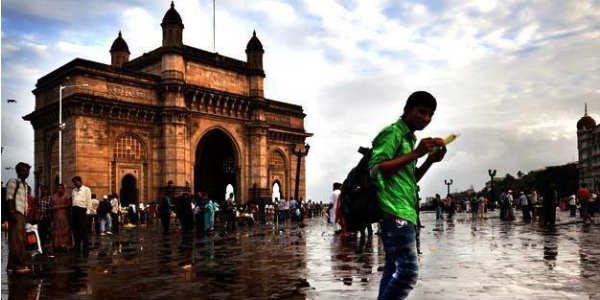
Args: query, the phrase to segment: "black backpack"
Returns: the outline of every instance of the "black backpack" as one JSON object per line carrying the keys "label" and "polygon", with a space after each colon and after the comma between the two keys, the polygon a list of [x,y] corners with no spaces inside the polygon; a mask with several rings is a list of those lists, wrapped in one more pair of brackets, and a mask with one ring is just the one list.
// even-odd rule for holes
{"label": "black backpack", "polygon": [[368,225],[378,222],[381,218],[382,214],[377,195],[377,189],[371,177],[368,164],[372,154],[372,148],[360,147],[358,150],[363,156],[359,162],[349,173],[343,183],[340,196],[341,198],[341,204],[342,214],[345,220],[347,232],[354,232],[362,230]]}

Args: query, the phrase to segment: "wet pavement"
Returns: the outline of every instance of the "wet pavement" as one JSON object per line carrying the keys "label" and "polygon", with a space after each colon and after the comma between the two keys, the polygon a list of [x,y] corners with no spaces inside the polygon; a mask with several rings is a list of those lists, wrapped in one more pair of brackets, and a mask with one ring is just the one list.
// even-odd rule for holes
{"label": "wet pavement", "polygon": [[[238,233],[230,235],[218,233],[211,237],[183,236],[177,232],[164,236],[156,225],[145,228],[123,229],[119,236],[94,237],[92,250],[87,258],[71,254],[57,254],[39,274],[7,276],[5,269],[7,253],[6,234],[2,234],[2,298],[28,299],[181,299],[185,298],[206,299],[341,299],[376,299],[383,261],[383,251],[378,235],[371,239],[341,239],[322,218],[305,219],[307,226],[303,228],[290,224],[281,230],[271,225],[239,228]],[[452,221],[436,221],[433,213],[422,213],[424,228],[421,233],[421,247],[419,281],[408,299],[600,299],[600,225],[566,224],[552,230],[545,230],[536,224],[500,221],[492,211],[488,219],[471,221],[469,217],[459,213]],[[560,221],[569,221],[564,212]]]}

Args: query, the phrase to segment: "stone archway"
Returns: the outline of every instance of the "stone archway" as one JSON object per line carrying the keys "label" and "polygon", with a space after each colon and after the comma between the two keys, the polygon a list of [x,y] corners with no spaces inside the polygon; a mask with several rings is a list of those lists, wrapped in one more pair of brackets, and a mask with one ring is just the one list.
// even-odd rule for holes
{"label": "stone archway", "polygon": [[277,182],[281,197],[289,196],[289,192],[288,179],[289,174],[284,154],[280,150],[275,150],[270,153],[269,158],[268,176],[269,178],[271,193],[273,193],[273,187]]}
{"label": "stone archway", "polygon": [[195,155],[194,176],[194,183],[195,193],[200,192],[207,192],[210,198],[218,203],[222,204],[225,200],[223,196],[227,186],[231,184],[235,193],[234,197],[240,200],[240,182],[239,153],[232,139],[220,129],[213,129],[206,133],[201,139],[197,146]]}
{"label": "stone archway", "polygon": [[123,204],[127,205],[132,203],[137,205],[138,201],[139,201],[138,196],[139,192],[138,194],[137,180],[135,176],[131,174],[126,174],[121,180],[120,199]]}
{"label": "stone archway", "polygon": [[275,180],[271,186],[271,201],[275,202],[276,198],[278,200],[282,198],[281,183],[280,184],[279,180]]}

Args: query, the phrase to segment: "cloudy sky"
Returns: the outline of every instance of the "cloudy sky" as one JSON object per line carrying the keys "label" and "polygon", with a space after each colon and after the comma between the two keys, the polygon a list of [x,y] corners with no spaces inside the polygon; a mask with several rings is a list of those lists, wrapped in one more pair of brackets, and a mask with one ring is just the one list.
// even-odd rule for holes
{"label": "cloudy sky", "polygon": [[[265,93],[268,98],[301,104],[307,114],[305,128],[316,135],[308,140],[311,145],[307,173],[309,199],[326,200],[332,181],[341,181],[360,157],[356,152],[359,145],[367,146],[381,128],[395,121],[400,116],[406,97],[415,90],[429,90],[438,100],[438,109],[430,126],[417,137],[461,135],[449,148],[446,160],[433,167],[420,184],[426,196],[445,191],[444,179],[451,178],[456,182],[451,189],[482,188],[487,178],[487,168],[496,168],[501,175],[577,161],[576,122],[583,114],[584,102],[588,103],[590,115],[600,120],[600,0],[554,1],[408,1],[332,1],[326,0],[262,1],[217,0],[216,50],[221,54],[245,60],[245,44],[255,28],[265,48]],[[160,22],[171,1],[145,0],[124,1],[2,0],[2,71],[1,76],[2,122],[2,178],[5,182],[15,171],[4,169],[20,160],[33,162],[33,129],[20,117],[33,110],[34,98],[31,92],[37,79],[76,57],[110,63],[109,46],[121,29],[134,58],[161,45]],[[212,0],[179,0],[174,2],[185,24],[184,44],[212,51]],[[6,99],[17,99],[18,104],[7,104]]]}

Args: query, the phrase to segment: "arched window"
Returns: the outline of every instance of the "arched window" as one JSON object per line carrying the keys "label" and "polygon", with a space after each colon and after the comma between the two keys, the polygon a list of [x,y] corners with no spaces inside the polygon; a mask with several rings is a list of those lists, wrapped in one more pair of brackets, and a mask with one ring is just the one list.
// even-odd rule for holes
{"label": "arched window", "polygon": [[278,169],[276,170],[285,169],[285,163],[284,159],[282,155],[279,151],[273,151],[272,153],[271,151],[271,156],[269,160],[269,164],[272,169]]}
{"label": "arched window", "polygon": [[144,157],[144,149],[142,144],[139,139],[131,135],[127,135],[120,137],[116,144],[114,154],[116,159],[137,160],[142,160]]}

